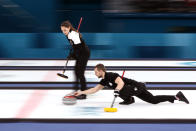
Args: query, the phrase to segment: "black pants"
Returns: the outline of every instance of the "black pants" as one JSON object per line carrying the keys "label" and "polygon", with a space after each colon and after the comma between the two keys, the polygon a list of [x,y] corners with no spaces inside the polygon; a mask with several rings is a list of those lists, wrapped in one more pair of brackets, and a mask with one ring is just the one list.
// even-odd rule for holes
{"label": "black pants", "polygon": [[171,95],[158,95],[154,96],[153,94],[146,90],[143,91],[139,94],[135,96],[143,100],[144,101],[149,102],[147,103],[157,104],[161,102],[165,102],[168,101],[172,103],[175,102],[173,101],[177,99],[173,96]]}
{"label": "black pants", "polygon": [[86,80],[84,75],[87,63],[90,56],[90,52],[88,48],[87,48],[85,52],[81,52],[76,59],[75,70],[76,82],[75,86],[75,90],[79,90],[79,82],[80,84],[81,90],[83,91],[87,89],[86,84]]}
{"label": "black pants", "polygon": [[138,82],[137,83],[133,83],[130,85],[125,85],[121,91],[120,92],[120,96],[123,100],[127,101],[134,98],[131,96],[135,96],[143,100],[144,101],[149,102],[147,103],[157,104],[161,102],[165,102],[168,101],[173,103],[174,101],[175,100],[176,100],[175,96],[169,95],[157,95],[155,96],[147,90],[145,84]]}

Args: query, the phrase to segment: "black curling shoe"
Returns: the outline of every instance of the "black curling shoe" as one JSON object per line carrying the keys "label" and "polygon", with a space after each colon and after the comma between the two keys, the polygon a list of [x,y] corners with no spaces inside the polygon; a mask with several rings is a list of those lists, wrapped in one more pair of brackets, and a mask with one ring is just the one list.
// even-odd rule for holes
{"label": "black curling shoe", "polygon": [[135,101],[133,97],[132,97],[128,100],[123,100],[125,101],[118,103],[122,105],[127,105],[135,103]]}
{"label": "black curling shoe", "polygon": [[182,101],[188,104],[189,104],[189,101],[188,100],[180,90],[176,95],[179,99],[179,101]]}

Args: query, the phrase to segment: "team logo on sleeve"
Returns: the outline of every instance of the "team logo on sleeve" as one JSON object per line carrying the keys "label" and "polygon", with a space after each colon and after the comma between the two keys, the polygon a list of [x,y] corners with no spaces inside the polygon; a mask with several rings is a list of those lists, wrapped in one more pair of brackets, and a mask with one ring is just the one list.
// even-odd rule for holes
{"label": "team logo on sleeve", "polygon": [[113,86],[113,84],[109,82],[109,86]]}

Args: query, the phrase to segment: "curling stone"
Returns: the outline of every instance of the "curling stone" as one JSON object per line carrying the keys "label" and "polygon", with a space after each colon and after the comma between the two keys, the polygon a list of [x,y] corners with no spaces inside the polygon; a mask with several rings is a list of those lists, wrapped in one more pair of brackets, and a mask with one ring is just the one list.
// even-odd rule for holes
{"label": "curling stone", "polygon": [[63,99],[63,104],[68,105],[73,105],[77,103],[77,100],[75,96],[64,96]]}
{"label": "curling stone", "polygon": [[107,112],[117,112],[117,108],[104,108],[104,111]]}

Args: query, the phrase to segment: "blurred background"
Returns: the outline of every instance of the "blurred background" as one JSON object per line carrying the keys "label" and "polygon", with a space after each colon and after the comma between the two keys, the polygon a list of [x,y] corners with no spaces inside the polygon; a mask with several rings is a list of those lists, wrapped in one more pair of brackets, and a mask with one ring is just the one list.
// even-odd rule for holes
{"label": "blurred background", "polygon": [[65,59],[69,52],[70,46],[65,36],[61,33],[60,26],[61,22],[65,20],[70,20],[74,27],[77,28],[80,18],[83,17],[83,19],[80,30],[86,43],[91,49],[91,59],[133,59],[137,58],[164,59],[196,59],[196,54],[195,50],[196,46],[196,0],[35,0],[31,1],[27,0],[0,0],[0,59]]}

